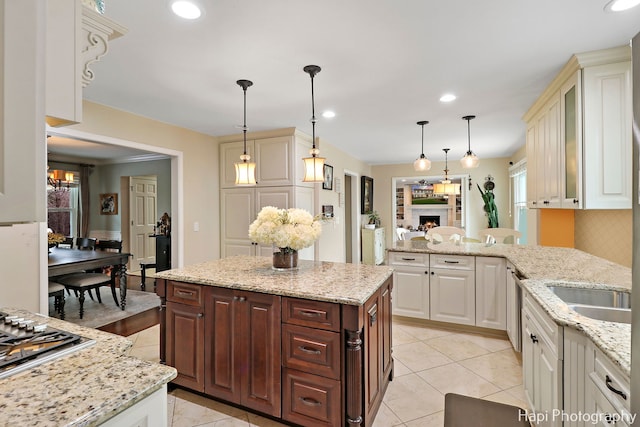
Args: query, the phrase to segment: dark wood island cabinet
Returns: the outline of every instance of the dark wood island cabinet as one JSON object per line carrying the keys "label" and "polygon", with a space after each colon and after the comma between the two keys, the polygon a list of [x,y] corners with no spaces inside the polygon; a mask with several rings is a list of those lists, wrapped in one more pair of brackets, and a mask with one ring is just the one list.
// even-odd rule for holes
{"label": "dark wood island cabinet", "polygon": [[270,258],[254,257],[233,257],[160,273],[156,286],[165,310],[161,320],[161,361],[178,369],[175,384],[294,424],[306,426],[371,426],[387,386],[393,375],[393,361],[391,353],[391,306],[392,270],[386,267],[303,261],[297,270],[289,272],[272,271]]}

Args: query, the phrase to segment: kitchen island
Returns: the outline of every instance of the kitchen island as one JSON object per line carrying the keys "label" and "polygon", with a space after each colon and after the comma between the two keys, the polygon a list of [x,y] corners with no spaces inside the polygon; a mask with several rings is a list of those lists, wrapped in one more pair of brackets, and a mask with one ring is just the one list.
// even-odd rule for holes
{"label": "kitchen island", "polygon": [[393,361],[391,355],[391,306],[392,270],[388,267],[326,262],[300,261],[298,268],[290,271],[277,271],[271,268],[272,258],[237,256],[157,273],[157,291],[165,308],[161,321],[161,358],[179,371],[174,384],[295,424],[313,426],[371,426],[393,372]]}
{"label": "kitchen island", "polygon": [[150,425],[166,425],[167,411],[166,384],[177,375],[175,369],[155,363],[140,360],[126,355],[133,343],[123,337],[18,309],[2,308],[3,312],[21,317],[94,340],[96,344],[0,380],[0,426],[90,426],[105,425],[109,426],[130,425],[145,420]]}

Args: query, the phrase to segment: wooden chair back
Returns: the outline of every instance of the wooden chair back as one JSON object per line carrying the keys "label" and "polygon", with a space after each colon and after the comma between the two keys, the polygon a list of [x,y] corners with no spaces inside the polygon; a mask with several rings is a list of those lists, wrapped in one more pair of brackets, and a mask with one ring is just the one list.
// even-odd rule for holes
{"label": "wooden chair back", "polygon": [[96,249],[99,250],[106,250],[108,251],[121,253],[122,251],[122,241],[116,240],[99,240],[96,244]]}
{"label": "wooden chair back", "polygon": [[96,239],[94,238],[86,238],[78,237],[76,240],[76,245],[77,249],[84,250],[95,250],[96,244]]}

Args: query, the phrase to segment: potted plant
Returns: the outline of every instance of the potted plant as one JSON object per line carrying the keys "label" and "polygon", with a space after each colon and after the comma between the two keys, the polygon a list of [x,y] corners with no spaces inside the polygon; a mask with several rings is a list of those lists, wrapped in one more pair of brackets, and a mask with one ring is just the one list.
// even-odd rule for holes
{"label": "potted plant", "polygon": [[366,228],[376,228],[380,226],[380,217],[377,211],[370,211],[367,213],[369,221]]}

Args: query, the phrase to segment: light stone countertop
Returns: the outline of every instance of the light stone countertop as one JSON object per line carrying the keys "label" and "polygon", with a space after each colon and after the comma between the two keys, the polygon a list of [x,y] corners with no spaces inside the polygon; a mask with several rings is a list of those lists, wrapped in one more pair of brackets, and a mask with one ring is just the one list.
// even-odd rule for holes
{"label": "light stone countertop", "polygon": [[631,348],[631,325],[620,323],[595,320],[570,310],[567,305],[548,289],[549,286],[563,286],[587,288],[613,289],[627,291],[631,291],[631,269],[576,249],[568,248],[499,244],[488,246],[482,243],[463,243],[459,245],[447,242],[438,244],[413,240],[396,242],[396,246],[388,250],[392,252],[436,253],[445,254],[504,257],[512,262],[522,277],[521,285],[559,325],[572,328],[582,332],[619,367],[626,375],[630,376]]}
{"label": "light stone countertop", "polygon": [[392,274],[393,270],[388,266],[377,266],[358,264],[299,260],[297,269],[289,271],[277,271],[272,268],[272,257],[236,256],[192,265],[179,269],[168,270],[156,273],[155,277],[204,285],[215,286],[306,299],[351,305],[363,305]]}
{"label": "light stone countertop", "polygon": [[67,331],[97,341],[94,345],[0,380],[0,426],[93,426],[101,424],[155,392],[177,375],[174,368],[137,359],[126,355],[133,343],[123,337],[22,310],[0,307],[0,311],[44,323],[54,328]]}

